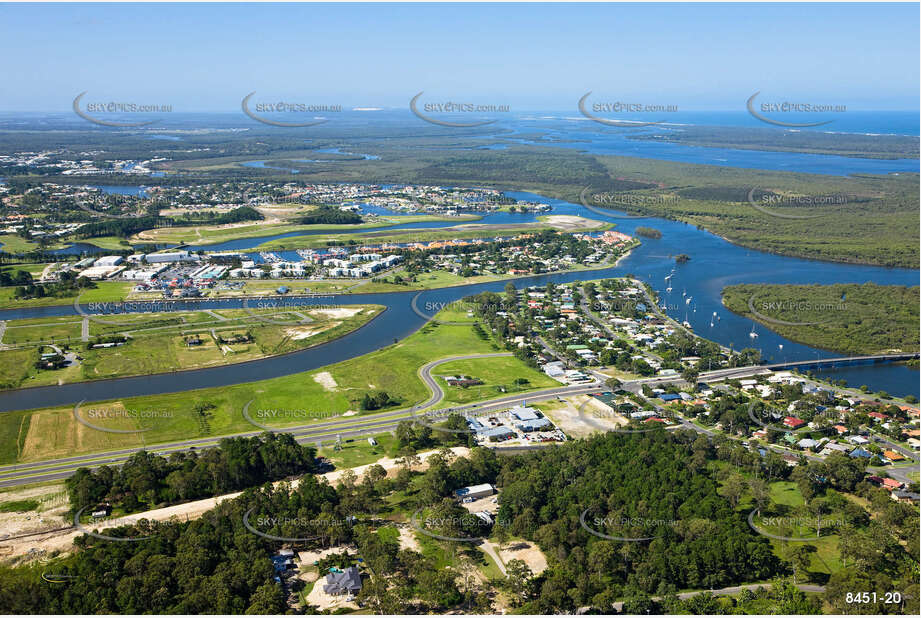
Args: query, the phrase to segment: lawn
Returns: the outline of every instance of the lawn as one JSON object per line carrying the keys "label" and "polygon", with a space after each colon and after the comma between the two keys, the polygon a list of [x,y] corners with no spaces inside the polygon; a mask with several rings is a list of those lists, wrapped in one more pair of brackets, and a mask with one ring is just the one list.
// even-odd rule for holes
{"label": "lawn", "polygon": [[[328,242],[332,241],[346,243],[353,240],[357,243],[385,243],[426,242],[438,240],[489,238],[500,236],[507,237],[549,229],[556,229],[552,222],[537,221],[533,223],[511,224],[471,224],[440,228],[414,228],[390,231],[385,230],[374,232],[358,232],[351,234],[295,236],[272,240],[259,245],[255,250],[264,251],[327,247]],[[580,226],[567,227],[566,232],[597,231],[613,228],[613,224],[605,223],[590,219],[583,219]]]}
{"label": "lawn", "polygon": [[[67,342],[82,358],[78,365],[56,370],[37,370],[25,364],[27,371],[19,371],[24,365],[17,362],[27,350],[0,350],[0,359],[10,359],[0,374],[0,388],[15,388],[28,378],[31,386],[178,371],[235,363],[291,352],[324,343],[361,327],[384,310],[380,305],[357,305],[348,308],[359,312],[349,316],[338,316],[325,310],[306,307],[295,315],[274,310],[231,310],[133,314],[114,317],[120,324],[101,324],[95,321],[89,323],[91,337],[122,332],[130,337],[124,345],[108,348],[87,349],[81,338],[81,322],[73,316],[10,321],[3,338],[5,344],[29,345],[44,341]],[[217,337],[231,339],[234,335],[253,336],[250,342],[218,345]],[[272,324],[258,319],[251,313],[286,322],[291,324]],[[196,334],[202,343],[189,346],[186,338]],[[296,324],[303,316],[310,320],[304,325]]]}
{"label": "lawn", "polygon": [[[82,290],[80,296],[80,305],[92,302],[107,302],[123,300],[135,285],[130,282],[101,281],[96,283],[96,288]],[[72,304],[78,296],[48,297],[29,299],[15,299],[13,295],[15,287],[0,287],[0,307],[6,309],[28,307],[39,307]]]}
{"label": "lawn", "polygon": [[[445,398],[440,407],[448,407],[530,390],[556,387],[560,384],[542,372],[529,367],[514,357],[497,357],[447,362],[433,369],[433,375],[439,376],[439,382],[445,393]],[[484,384],[466,387],[447,386],[444,376],[469,376],[481,380]],[[515,379],[523,379],[528,381],[520,385],[515,383]]]}
{"label": "lawn", "polygon": [[[0,415],[0,462],[31,461],[67,454],[74,455],[111,450],[115,448],[148,446],[165,442],[259,430],[243,417],[243,408],[250,401],[250,416],[258,409],[298,411],[286,417],[283,423],[260,422],[281,428],[334,420],[343,424],[354,422],[362,413],[360,403],[365,394],[371,391],[383,390],[400,403],[387,409],[399,409],[425,400],[431,395],[418,375],[419,368],[428,362],[461,351],[466,354],[495,352],[492,341],[479,339],[469,324],[455,325],[430,323],[402,341],[365,355],[316,370],[273,379],[224,387],[133,398],[92,405],[104,409],[113,407],[139,411],[155,411],[158,415],[132,419],[143,432],[124,434],[102,433],[76,422],[71,407]],[[128,419],[103,415],[92,422],[105,427],[123,428]],[[23,417],[23,448],[16,445],[20,421]],[[509,366],[502,364],[501,374],[513,372]],[[339,416],[350,409],[358,414],[348,417]],[[521,362],[521,371],[532,371]]]}
{"label": "lawn", "polygon": [[356,437],[350,443],[348,439],[343,442],[339,451],[334,450],[333,445],[324,446],[318,454],[327,458],[338,468],[352,468],[376,462],[382,458],[391,458],[397,456],[396,448],[397,442],[396,437],[389,433],[385,433],[372,436],[379,445],[371,446],[366,436]]}
{"label": "lawn", "polygon": [[[268,236],[298,231],[309,232],[321,230],[333,233],[429,221],[446,221],[450,220],[473,221],[482,217],[469,215],[459,218],[450,218],[431,215],[410,215],[408,216],[390,216],[377,218],[358,224],[320,224],[304,225],[293,223],[269,224],[263,222],[247,225],[195,225],[147,230],[133,237],[131,242],[186,243],[198,245],[216,244],[232,240]],[[90,239],[94,244],[96,239]]]}

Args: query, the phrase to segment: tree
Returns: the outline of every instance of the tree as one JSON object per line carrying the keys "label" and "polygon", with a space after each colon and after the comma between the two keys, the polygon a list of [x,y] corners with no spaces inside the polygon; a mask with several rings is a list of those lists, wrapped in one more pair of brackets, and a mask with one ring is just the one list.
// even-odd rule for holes
{"label": "tree", "polygon": [[525,602],[528,598],[533,575],[532,571],[524,561],[519,559],[512,559],[506,565],[507,578],[505,584],[512,598],[513,606],[519,606]]}
{"label": "tree", "polygon": [[808,581],[809,577],[809,573],[808,569],[811,562],[811,554],[816,551],[816,547],[812,545],[797,543],[789,552],[790,561],[793,567],[794,574],[793,576],[795,585],[799,576],[803,576],[803,581]]}
{"label": "tree", "polygon": [[737,507],[739,501],[745,490],[745,482],[743,477],[738,474],[732,474],[726,481],[722,488],[721,492],[729,501],[733,508]]}
{"label": "tree", "polygon": [[273,582],[265,584],[256,589],[255,593],[250,598],[250,604],[246,611],[247,615],[265,615],[269,614],[274,615],[285,613],[288,609],[285,597],[281,585]]}

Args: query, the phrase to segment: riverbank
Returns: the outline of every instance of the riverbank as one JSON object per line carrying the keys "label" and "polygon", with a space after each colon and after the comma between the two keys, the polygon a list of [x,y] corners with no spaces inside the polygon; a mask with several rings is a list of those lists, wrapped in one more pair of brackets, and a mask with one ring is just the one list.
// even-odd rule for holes
{"label": "riverbank", "polygon": [[[380,305],[358,305],[346,308],[319,308],[306,306],[277,309],[207,310],[202,311],[141,314],[119,314],[113,317],[94,315],[92,319],[50,318],[6,322],[0,341],[0,389],[5,390],[108,380],[137,376],[172,373],[180,380],[183,372],[204,368],[234,365],[287,354],[332,342],[366,325],[387,309]],[[53,344],[54,349],[64,349],[70,356],[67,366],[57,369],[40,369],[35,366],[39,353]],[[112,336],[125,338],[124,343],[110,347],[89,348],[91,341],[105,341]]]}

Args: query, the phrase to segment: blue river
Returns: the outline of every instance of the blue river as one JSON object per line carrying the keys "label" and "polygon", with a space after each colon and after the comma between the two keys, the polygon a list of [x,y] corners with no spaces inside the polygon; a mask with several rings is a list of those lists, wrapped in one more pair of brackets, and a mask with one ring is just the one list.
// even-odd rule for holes
{"label": "blue river", "polygon": [[[517,287],[627,275],[637,276],[657,291],[669,314],[680,321],[687,320],[699,335],[737,349],[755,346],[766,360],[778,362],[838,357],[840,353],[816,349],[785,339],[758,325],[753,328],[758,337],[752,339],[753,323],[724,309],[719,296],[723,286],[739,283],[875,283],[885,285],[918,285],[918,270],[835,263],[781,256],[739,247],[715,235],[680,222],[651,218],[621,218],[615,210],[604,216],[579,205],[524,192],[508,192],[514,198],[551,204],[553,214],[581,215],[615,222],[619,231],[633,235],[636,226],[652,226],[662,231],[662,239],[647,239],[616,267],[596,271],[542,275],[514,280]],[[221,386],[264,379],[311,370],[376,350],[406,336],[421,327],[426,320],[410,308],[414,293],[399,293],[342,295],[301,301],[307,304],[344,304],[373,303],[385,305],[387,310],[362,328],[333,342],[282,356],[233,365],[175,373],[0,392],[0,411],[73,404],[81,400],[92,401]],[[845,379],[850,386],[865,385],[897,395],[919,394],[918,371],[900,364],[852,367],[818,372],[832,379]],[[506,282],[500,282],[427,291],[418,296],[417,306],[424,307],[431,303],[447,303],[484,290],[501,292]],[[77,314],[73,305],[0,311],[0,320]],[[495,213],[484,218],[484,222],[533,221],[535,214]],[[189,302],[189,308],[242,307],[242,300]],[[689,262],[676,266],[674,256],[683,252],[692,258]],[[665,277],[674,271],[669,294]],[[451,222],[433,222],[432,227],[448,226]],[[252,247],[265,239],[249,239]]]}

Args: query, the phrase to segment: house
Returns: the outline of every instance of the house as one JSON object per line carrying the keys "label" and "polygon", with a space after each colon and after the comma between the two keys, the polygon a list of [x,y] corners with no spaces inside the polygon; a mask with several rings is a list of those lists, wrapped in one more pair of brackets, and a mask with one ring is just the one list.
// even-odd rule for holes
{"label": "house", "polygon": [[326,575],[326,582],[323,587],[324,592],[331,595],[354,594],[360,591],[362,586],[360,574],[356,566],[351,566],[344,570],[331,572]]}
{"label": "house", "polygon": [[819,454],[823,456],[827,456],[832,454],[836,452],[846,454],[851,450],[851,447],[847,445],[834,442],[828,442]]}
{"label": "house", "polygon": [[470,486],[459,489],[454,492],[456,498],[463,500],[470,499],[474,500],[492,495],[495,491],[494,487],[490,484],[487,483],[483,484]]}
{"label": "house", "polygon": [[787,416],[782,420],[784,425],[793,429],[797,429],[801,427],[806,424],[805,421],[795,417]]}
{"label": "house", "polygon": [[909,492],[904,490],[895,490],[890,495],[891,499],[898,502],[918,503],[921,498],[918,493]]}
{"label": "house", "polygon": [[807,438],[805,438],[797,442],[797,446],[803,449],[812,449],[819,444],[817,441]]}
{"label": "house", "polygon": [[869,459],[873,457],[873,454],[866,450],[858,447],[852,451],[849,455],[849,457],[854,458],[860,458]]}
{"label": "house", "polygon": [[890,491],[901,489],[903,487],[903,483],[894,479],[890,478],[884,478],[882,483],[882,487]]}
{"label": "house", "polygon": [[670,402],[681,399],[680,395],[676,394],[665,393],[658,396],[659,399],[665,402]]}

